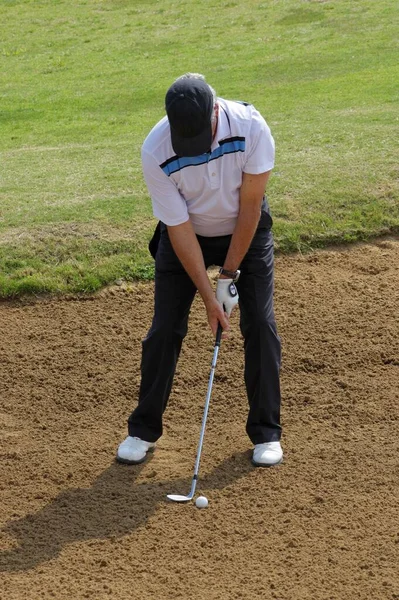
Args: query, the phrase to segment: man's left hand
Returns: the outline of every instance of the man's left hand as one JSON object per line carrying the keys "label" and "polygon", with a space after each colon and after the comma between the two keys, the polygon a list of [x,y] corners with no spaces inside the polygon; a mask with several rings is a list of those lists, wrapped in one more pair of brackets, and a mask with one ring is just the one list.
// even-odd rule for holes
{"label": "man's left hand", "polygon": [[217,282],[216,293],[216,297],[218,301],[224,308],[224,310],[229,317],[233,309],[237,305],[239,297],[237,289],[233,279],[225,278],[219,278]]}

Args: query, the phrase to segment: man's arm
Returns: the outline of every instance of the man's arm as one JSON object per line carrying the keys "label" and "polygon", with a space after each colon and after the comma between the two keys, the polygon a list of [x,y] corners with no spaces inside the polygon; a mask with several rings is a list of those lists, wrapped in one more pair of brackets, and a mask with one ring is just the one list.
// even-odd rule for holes
{"label": "man's arm", "polygon": [[204,262],[202,252],[193,228],[189,220],[184,223],[174,226],[167,226],[169,237],[174,250],[185,270],[192,280],[203,300],[207,313],[208,321],[215,336],[219,321],[224,331],[229,330],[229,321],[222,308],[216,298],[207,273]]}
{"label": "man's arm", "polygon": [[261,206],[266,185],[272,171],[268,171],[257,175],[244,173],[240,190],[240,204],[239,213],[226,258],[223,266],[226,270],[233,271],[237,270],[249,248],[259,222]]}

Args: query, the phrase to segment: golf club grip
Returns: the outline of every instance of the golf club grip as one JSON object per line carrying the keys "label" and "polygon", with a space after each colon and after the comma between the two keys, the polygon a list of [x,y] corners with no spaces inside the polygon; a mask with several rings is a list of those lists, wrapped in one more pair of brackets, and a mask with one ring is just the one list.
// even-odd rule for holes
{"label": "golf club grip", "polygon": [[215,346],[220,346],[222,333],[223,330],[221,325],[219,321],[216,335]]}

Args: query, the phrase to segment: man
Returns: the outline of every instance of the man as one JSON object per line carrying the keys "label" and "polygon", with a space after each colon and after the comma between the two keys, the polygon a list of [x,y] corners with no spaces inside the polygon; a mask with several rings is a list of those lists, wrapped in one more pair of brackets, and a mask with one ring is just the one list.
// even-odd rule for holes
{"label": "man", "polygon": [[[227,331],[231,312],[239,301],[240,327],[244,338],[245,360],[245,381],[249,405],[246,431],[254,446],[252,461],[256,466],[270,466],[282,462],[280,414],[280,387],[279,376],[281,352],[273,311],[273,240],[271,230],[272,221],[264,193],[274,162],[274,142],[268,126],[253,105],[219,99],[202,75],[189,73],[177,79],[167,92],[165,102],[167,115],[151,130],[142,147],[143,172],[152,201],[154,214],[159,220],[159,246],[155,237],[149,247],[155,257],[155,309],[152,324],[142,347],[141,380],[138,405],[128,420],[128,437],[119,445],[116,460],[129,464],[142,463],[162,434],[162,417],[166,407],[183,339],[187,332],[189,310],[197,290],[202,297],[211,331],[216,334],[218,323]],[[221,266],[215,295],[206,270],[211,264]]]}

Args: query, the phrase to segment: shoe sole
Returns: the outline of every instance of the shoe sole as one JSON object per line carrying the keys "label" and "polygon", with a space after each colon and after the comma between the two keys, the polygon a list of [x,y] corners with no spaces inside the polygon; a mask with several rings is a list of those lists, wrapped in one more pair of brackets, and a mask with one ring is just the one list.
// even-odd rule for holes
{"label": "shoe sole", "polygon": [[119,457],[117,453],[116,457],[116,461],[121,464],[132,465],[136,465],[141,464],[147,460],[148,456],[148,454],[154,452],[155,448],[156,447],[150,447],[143,458],[137,461],[134,461],[122,458]]}
{"label": "shoe sole", "polygon": [[274,463],[266,464],[262,463],[258,463],[251,459],[252,464],[256,467],[270,468],[271,467],[276,466],[282,463],[283,462],[283,458],[281,458],[278,462]]}

